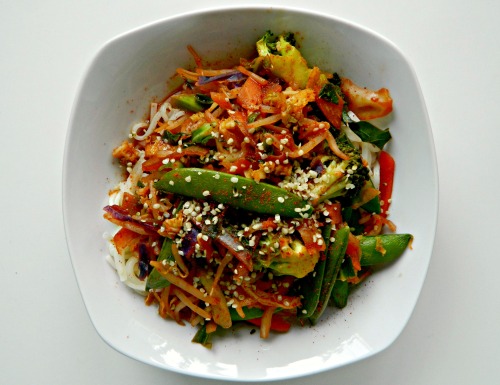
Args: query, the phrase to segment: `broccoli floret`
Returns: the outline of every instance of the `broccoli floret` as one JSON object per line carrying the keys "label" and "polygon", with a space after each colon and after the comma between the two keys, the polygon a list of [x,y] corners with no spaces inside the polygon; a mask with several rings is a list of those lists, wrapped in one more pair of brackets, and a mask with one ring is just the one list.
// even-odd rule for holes
{"label": "broccoli floret", "polygon": [[313,188],[312,193],[318,197],[316,203],[320,203],[328,199],[343,198],[351,200],[357,196],[369,178],[369,170],[363,163],[361,155],[357,148],[348,139],[345,134],[341,134],[337,139],[339,149],[350,158],[346,160],[341,159],[334,155],[329,156],[325,156],[322,160],[326,167],[325,171],[319,178],[318,182]]}
{"label": "broccoli floret", "polygon": [[301,240],[287,236],[270,232],[259,241],[260,250],[259,258],[256,264],[269,269],[278,275],[291,275],[301,279],[313,270],[319,259],[319,252],[317,251],[313,254],[311,254]]}
{"label": "broccoli floret", "polygon": [[[283,55],[283,48],[288,44],[292,46],[296,46],[296,40],[294,34],[290,32],[285,33],[276,37],[272,32],[268,30],[261,38],[261,39],[257,41],[256,46],[259,56],[265,56],[270,54],[279,55]],[[277,46],[280,45],[280,47]]]}
{"label": "broccoli floret", "polygon": [[264,67],[268,69],[273,74],[284,81],[293,88],[298,89],[302,89],[306,88],[307,82],[311,71],[306,61],[302,56],[300,52],[296,47],[296,42],[294,34],[290,32],[282,34],[276,37],[268,30],[261,39],[255,44],[260,58],[262,58]]}
{"label": "broccoli floret", "polygon": [[274,35],[271,31],[268,30],[262,37],[261,39],[257,41],[256,46],[259,56],[265,56],[269,54],[275,54],[277,53],[276,48],[276,39]]}

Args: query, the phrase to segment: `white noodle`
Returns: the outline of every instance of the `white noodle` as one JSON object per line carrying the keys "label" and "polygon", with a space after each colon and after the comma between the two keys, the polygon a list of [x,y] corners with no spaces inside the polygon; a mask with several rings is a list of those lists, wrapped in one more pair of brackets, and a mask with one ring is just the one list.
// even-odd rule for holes
{"label": "white noodle", "polygon": [[119,202],[120,205],[123,193],[127,192],[133,194],[135,191],[138,182],[142,176],[143,173],[142,166],[145,160],[144,156],[145,156],[144,152],[140,151],[139,159],[134,166],[131,171],[126,181],[118,183],[119,192],[117,192],[118,196],[113,199]]}
{"label": "white noodle", "polygon": [[[136,124],[132,127],[132,135],[135,139],[140,141],[145,139],[154,131],[158,124],[161,118],[165,122],[174,121],[185,115],[185,112],[181,110],[173,108],[168,102],[164,102],[158,111],[157,107],[157,103],[152,103],[150,112],[151,120],[148,124],[144,122],[140,122]],[[147,130],[141,135],[137,135],[137,130],[147,127]]]}
{"label": "white noodle", "polygon": [[145,292],[145,286],[146,282],[139,279],[135,273],[136,267],[138,263],[138,259],[136,257],[132,257],[128,259],[125,267],[127,280],[125,280],[125,284],[133,289],[141,292]]}
{"label": "white noodle", "polygon": [[146,127],[146,123],[139,123],[143,125],[141,126],[138,125],[140,124],[136,124],[132,130],[132,134],[135,139],[140,141],[145,139],[153,132],[162,116],[160,111],[157,111],[154,115],[150,122],[147,130],[146,131],[143,135],[137,135],[137,130],[141,127]]}

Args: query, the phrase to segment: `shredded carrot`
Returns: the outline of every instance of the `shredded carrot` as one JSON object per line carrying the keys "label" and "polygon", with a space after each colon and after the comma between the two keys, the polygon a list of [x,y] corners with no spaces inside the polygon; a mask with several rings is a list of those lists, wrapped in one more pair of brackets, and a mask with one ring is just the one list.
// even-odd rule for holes
{"label": "shredded carrot", "polygon": [[191,294],[197,298],[203,301],[213,305],[217,304],[218,301],[214,298],[206,295],[199,290],[176,275],[171,271],[173,267],[165,267],[161,262],[155,261],[150,262],[150,265],[157,269],[160,274],[164,277],[172,284],[178,287]]}
{"label": "shredded carrot", "polygon": [[211,321],[210,321],[206,323],[206,332],[209,334],[215,332],[217,329],[217,324],[215,322]]}
{"label": "shredded carrot", "polygon": [[331,135],[330,131],[326,131],[326,139],[330,148],[335,155],[342,159],[347,160],[349,159],[349,156],[345,154],[341,151],[337,145],[336,141],[332,134]]}
{"label": "shredded carrot", "polygon": [[211,319],[211,314],[206,311],[195,304],[193,303],[189,297],[185,295],[183,291],[176,287],[173,289],[173,293],[179,298],[181,302],[191,309],[193,311],[198,314],[205,319]]}
{"label": "shredded carrot", "polygon": [[244,282],[241,286],[245,292],[259,303],[266,306],[276,307],[280,307],[284,309],[292,309],[298,307],[300,304],[300,297],[281,296],[281,301],[266,292],[258,289],[254,289]]}
{"label": "shredded carrot", "polygon": [[195,50],[191,45],[188,45],[187,48],[189,52],[190,52],[194,59],[196,64],[196,67],[202,67],[202,60],[201,58]]}
{"label": "shredded carrot", "polygon": [[255,73],[248,70],[244,67],[242,66],[238,66],[237,69],[245,75],[246,75],[250,77],[258,83],[262,85],[266,85],[268,82],[267,80],[256,74]]}
{"label": "shredded carrot", "polygon": [[306,144],[302,146],[297,148],[295,151],[288,153],[288,157],[291,158],[298,158],[303,156],[311,151],[318,145],[325,140],[327,132],[329,131],[323,131],[325,132],[321,132],[318,136],[314,137],[307,142]]}
{"label": "shredded carrot", "polygon": [[271,328],[271,324],[273,313],[277,309],[273,307],[269,307],[264,310],[264,312],[262,316],[260,328],[260,337],[264,339],[268,338]]}
{"label": "shredded carrot", "polygon": [[189,270],[187,266],[185,264],[183,259],[179,253],[178,249],[177,244],[173,243],[172,246],[172,253],[176,262],[176,263],[180,270],[180,274],[181,278],[186,278],[189,274]]}
{"label": "shredded carrot", "polygon": [[257,120],[253,122],[248,124],[247,127],[250,129],[254,129],[263,126],[272,124],[277,122],[281,120],[283,115],[279,114],[274,114],[276,115],[271,115],[265,118]]}
{"label": "shredded carrot", "polygon": [[198,80],[199,76],[196,72],[189,71],[183,68],[179,68],[176,70],[179,75],[188,80],[195,81],[195,82]]}
{"label": "shredded carrot", "polygon": [[[217,285],[221,277],[224,270],[228,264],[233,258],[232,254],[228,252],[221,262],[217,269],[216,273],[214,277],[213,285]],[[210,293],[211,296],[212,294],[212,289]]]}

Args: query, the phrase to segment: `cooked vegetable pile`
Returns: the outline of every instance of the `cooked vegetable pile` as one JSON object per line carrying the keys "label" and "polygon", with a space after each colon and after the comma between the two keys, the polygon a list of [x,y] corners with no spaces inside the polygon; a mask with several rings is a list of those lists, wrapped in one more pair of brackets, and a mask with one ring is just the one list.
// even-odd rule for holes
{"label": "cooked vegetable pile", "polygon": [[161,317],[200,326],[193,340],[209,347],[218,328],[230,328],[238,321],[257,326],[263,339],[272,331],[285,332],[294,324],[316,323],[329,306],[345,307],[350,292],[377,268],[399,258],[412,242],[411,234],[395,234],[396,226],[388,219],[395,169],[394,159],[383,149],[391,139],[390,130],[378,128],[368,121],[391,114],[392,100],[387,89],[372,90],[358,86],[349,79],[309,65],[298,49],[294,34],[287,33],[277,36],[268,31],[256,43],[257,56],[228,69],[207,69],[193,47],[188,47],[196,64],[193,70],[179,68],[176,74],[184,79],[183,85],[161,103],[152,103],[149,120],[135,124],[129,138],[113,150],[113,155],[126,171],[126,177],[110,194],[110,204],[104,208],[104,217],[119,227],[110,240],[109,260],[124,283],[144,295],[146,304],[156,304]]}

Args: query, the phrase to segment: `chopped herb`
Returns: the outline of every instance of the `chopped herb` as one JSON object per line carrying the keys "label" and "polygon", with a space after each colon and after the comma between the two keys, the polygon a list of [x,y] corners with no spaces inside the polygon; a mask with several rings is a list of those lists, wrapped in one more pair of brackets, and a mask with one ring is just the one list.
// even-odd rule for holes
{"label": "chopped herb", "polygon": [[320,98],[333,103],[336,104],[340,103],[339,102],[339,96],[340,91],[339,87],[329,82],[328,81],[321,89],[319,93]]}
{"label": "chopped herb", "polygon": [[172,134],[170,131],[166,130],[165,130],[162,136],[163,140],[164,140],[171,144],[177,144],[182,135],[182,133]]}

